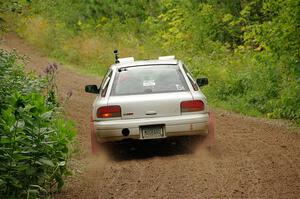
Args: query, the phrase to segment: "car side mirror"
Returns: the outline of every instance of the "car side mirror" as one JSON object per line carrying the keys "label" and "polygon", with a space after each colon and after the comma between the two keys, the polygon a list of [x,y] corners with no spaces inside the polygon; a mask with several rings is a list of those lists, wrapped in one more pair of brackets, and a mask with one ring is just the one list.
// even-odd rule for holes
{"label": "car side mirror", "polygon": [[98,94],[99,93],[99,89],[98,89],[97,85],[86,85],[85,88],[85,92],[89,93],[93,93]]}
{"label": "car side mirror", "polygon": [[208,84],[208,78],[197,78],[196,82],[199,87],[200,87],[204,86]]}

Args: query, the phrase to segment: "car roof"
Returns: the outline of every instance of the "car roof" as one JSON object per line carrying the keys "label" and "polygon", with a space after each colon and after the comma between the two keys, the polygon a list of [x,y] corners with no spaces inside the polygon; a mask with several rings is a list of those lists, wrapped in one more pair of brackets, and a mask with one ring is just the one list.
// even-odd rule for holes
{"label": "car roof", "polygon": [[117,68],[117,69],[121,68],[132,67],[142,66],[149,65],[176,65],[178,64],[178,60],[176,59],[172,59],[168,60],[147,60],[129,61],[121,63],[117,63],[110,66],[112,67],[109,68],[113,69]]}

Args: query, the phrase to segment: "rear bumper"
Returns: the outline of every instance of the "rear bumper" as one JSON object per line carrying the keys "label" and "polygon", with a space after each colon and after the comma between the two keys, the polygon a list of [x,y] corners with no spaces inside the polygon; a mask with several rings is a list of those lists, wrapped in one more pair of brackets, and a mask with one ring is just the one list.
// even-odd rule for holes
{"label": "rear bumper", "polygon": [[[140,126],[151,125],[165,125],[165,137],[181,136],[194,135],[207,134],[208,130],[208,121],[209,117],[208,112],[204,114],[183,115],[177,116],[167,117],[153,118],[131,119],[118,120],[104,121],[94,121],[94,126],[97,142],[106,142],[119,141],[125,139],[144,139],[140,135]],[[125,128],[129,129],[130,133],[128,136],[123,136],[121,131]]]}

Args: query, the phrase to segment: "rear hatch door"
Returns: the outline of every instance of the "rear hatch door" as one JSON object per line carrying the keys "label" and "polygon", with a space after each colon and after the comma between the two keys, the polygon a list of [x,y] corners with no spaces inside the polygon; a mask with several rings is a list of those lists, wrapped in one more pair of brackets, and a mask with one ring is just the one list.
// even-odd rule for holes
{"label": "rear hatch door", "polygon": [[109,98],[108,105],[120,105],[122,113],[122,119],[146,118],[157,117],[176,116],[181,115],[180,104],[183,101],[194,100],[190,92],[173,92],[171,93],[150,94],[138,95],[116,96],[110,96]]}

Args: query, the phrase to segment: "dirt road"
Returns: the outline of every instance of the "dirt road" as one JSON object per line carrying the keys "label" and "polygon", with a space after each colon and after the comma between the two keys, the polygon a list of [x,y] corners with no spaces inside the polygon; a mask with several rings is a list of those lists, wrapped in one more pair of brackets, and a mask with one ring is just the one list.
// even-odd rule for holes
{"label": "dirt road", "polygon": [[[252,118],[224,111],[216,111],[216,145],[210,150],[203,145],[201,141],[190,143],[189,145],[171,142],[147,143],[134,143],[130,145],[117,145],[103,146],[100,154],[96,157],[90,156],[90,140],[89,117],[92,102],[95,96],[91,94],[86,94],[83,89],[86,84],[99,84],[100,79],[79,74],[60,64],[57,80],[60,96],[64,96],[70,89],[74,93],[66,107],[67,115],[78,123],[78,139],[82,154],[74,158],[71,163],[74,170],[74,175],[68,178],[66,186],[61,193],[55,195],[55,198],[300,198],[300,131],[281,122]],[[13,34],[9,34],[4,37],[4,41],[0,46],[7,49],[15,48],[21,53],[32,57],[26,70],[34,70],[41,73],[45,66],[54,60],[44,57],[35,49]]]}

